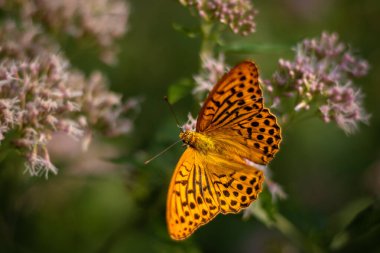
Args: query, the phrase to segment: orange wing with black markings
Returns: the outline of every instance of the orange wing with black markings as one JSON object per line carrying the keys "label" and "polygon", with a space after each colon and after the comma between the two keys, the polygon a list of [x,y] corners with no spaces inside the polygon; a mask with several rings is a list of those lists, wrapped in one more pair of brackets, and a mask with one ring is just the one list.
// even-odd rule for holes
{"label": "orange wing with black markings", "polygon": [[261,191],[264,178],[262,171],[255,167],[248,165],[252,162],[265,165],[271,160],[279,149],[279,145],[281,141],[281,131],[275,117],[268,109],[264,107],[262,93],[259,83],[257,66],[252,62],[244,61],[229,71],[217,84],[209,94],[198,116],[196,131],[189,131],[182,133],[181,138],[188,146],[177,165],[170,183],[167,202],[167,223],[170,236],[174,239],[179,240],[187,238],[199,227],[210,221],[219,213],[236,213],[245,208],[256,199]]}
{"label": "orange wing with black markings", "polygon": [[189,146],[185,151],[177,165],[170,184],[167,200],[167,223],[170,236],[176,240],[180,240],[185,239],[189,236],[199,227],[207,223],[211,220],[219,213],[237,213],[243,208],[248,207],[250,203],[256,199],[262,188],[263,178],[263,172],[254,168],[228,160],[216,154],[212,155],[211,161],[209,156],[205,156]]}
{"label": "orange wing with black markings", "polygon": [[209,94],[198,116],[196,130],[200,132],[211,131],[217,128],[220,128],[234,124],[239,121],[249,118],[261,111],[263,107],[262,91],[261,91],[258,80],[258,71],[254,63],[248,61],[244,61],[236,66],[227,73],[222,78]]}
{"label": "orange wing with black markings", "polygon": [[246,154],[246,158],[258,164],[266,164],[271,160],[279,149],[279,145],[281,141],[281,133],[275,117],[268,108],[264,108],[262,92],[259,83],[258,74],[258,70],[255,64],[250,61],[244,61],[236,66],[227,73],[223,77],[213,89],[208,96],[199,114],[197,122],[197,131],[212,136],[216,139],[222,139],[238,147],[237,150]]}

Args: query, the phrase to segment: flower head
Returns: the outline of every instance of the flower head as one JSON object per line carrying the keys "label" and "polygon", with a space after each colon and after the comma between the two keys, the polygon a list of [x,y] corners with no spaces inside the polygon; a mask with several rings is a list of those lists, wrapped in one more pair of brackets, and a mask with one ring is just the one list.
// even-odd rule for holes
{"label": "flower head", "polygon": [[319,109],[322,115],[322,119],[327,123],[332,121],[336,122],[339,127],[349,134],[355,132],[357,129],[357,122],[361,122],[368,123],[369,115],[365,112],[361,103],[362,97],[360,90],[355,90],[350,83],[343,86],[337,86],[330,88],[327,92],[327,99],[326,104],[319,107]]}
{"label": "flower head", "polygon": [[279,59],[279,69],[275,72],[270,80],[265,80],[266,87],[270,96],[276,103],[276,109],[280,110],[281,105],[286,103],[287,98],[292,99],[296,104],[294,108],[297,112],[317,107],[324,121],[327,122],[333,121],[347,133],[353,133],[359,122],[368,122],[369,117],[362,106],[362,95],[360,90],[356,90],[353,86],[353,79],[367,75],[369,66],[365,60],[355,57],[344,43],[340,42],[337,34],[324,33],[318,38],[310,39],[306,39],[297,45],[295,49],[295,58],[292,60]]}
{"label": "flower head", "polygon": [[[43,24],[47,31],[62,31],[66,34],[75,38],[87,38],[94,42],[100,49],[102,59],[107,63],[113,63],[117,49],[115,45],[115,41],[123,36],[127,29],[127,21],[129,14],[129,8],[126,1],[118,0],[89,0],[85,1],[77,0],[53,1],[48,0],[32,1],[22,1],[4,0],[2,8],[8,11],[19,11],[22,23],[39,23]],[[26,35],[24,38],[29,39]],[[32,44],[27,43],[30,47]]]}
{"label": "flower head", "polygon": [[76,140],[80,140],[84,149],[89,145],[93,131],[109,136],[115,136],[130,132],[133,126],[132,120],[125,113],[138,108],[139,101],[132,99],[124,103],[120,95],[109,90],[108,83],[105,77],[99,72],[94,71],[88,78],[78,70],[71,67],[67,59],[62,54],[56,55],[59,50],[59,46],[47,32],[61,30],[76,38],[93,38],[103,52],[114,53],[114,41],[125,33],[126,19],[128,15],[128,7],[124,1],[118,0],[102,0],[80,1],[76,0],[60,1],[14,1],[6,0],[0,2],[0,7],[11,13],[18,14],[19,18],[6,19],[0,26],[0,54],[1,58],[0,67],[0,144],[5,148],[15,148],[24,156],[27,170],[32,175],[38,175],[52,173],[57,173],[57,169],[51,161],[47,144],[56,133],[64,133]]}
{"label": "flower head", "polygon": [[108,135],[117,135],[131,131],[132,120],[122,117],[124,113],[132,108],[123,103],[120,96],[107,90],[107,81],[100,73],[96,72],[87,79],[81,73],[71,69],[68,62],[62,57],[54,54],[32,60],[5,60],[0,63],[0,140],[6,138],[8,133],[12,131],[12,141],[13,147],[20,150],[26,157],[27,168],[31,175],[37,175],[50,172],[56,173],[57,170],[50,160],[46,146],[54,133],[63,132],[78,140],[83,138],[88,133],[96,130]]}
{"label": "flower head", "polygon": [[230,27],[230,28],[234,33],[239,34],[245,36],[255,32],[256,26],[255,20],[254,20],[257,13],[250,0],[179,0],[183,5],[195,8],[198,12],[199,16],[208,21],[211,20],[215,20]]}
{"label": "flower head", "polygon": [[188,113],[188,118],[187,122],[183,125],[181,127],[182,130],[187,131],[185,130],[195,131],[196,127],[197,118],[194,118],[191,113]]}
{"label": "flower head", "polygon": [[224,60],[224,55],[220,54],[217,59],[212,57],[206,57],[202,58],[202,72],[194,76],[195,86],[193,90],[193,94],[202,96],[212,90],[214,86],[220,79],[224,74],[227,68],[227,66]]}
{"label": "flower head", "polygon": [[30,22],[24,22],[18,23],[15,21],[10,19],[6,19],[0,27],[0,55],[4,60],[4,58],[15,59],[24,59],[38,57],[44,57],[52,52],[58,52],[58,46],[47,36],[43,33],[43,29],[37,24]]}

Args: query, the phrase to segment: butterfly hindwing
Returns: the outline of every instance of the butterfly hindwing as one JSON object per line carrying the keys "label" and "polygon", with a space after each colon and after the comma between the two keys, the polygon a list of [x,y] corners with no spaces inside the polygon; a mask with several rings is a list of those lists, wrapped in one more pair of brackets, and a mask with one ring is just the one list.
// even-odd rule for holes
{"label": "butterfly hindwing", "polygon": [[212,155],[212,159],[191,148],[187,148],[177,165],[170,184],[167,203],[167,221],[170,236],[174,239],[181,240],[186,238],[192,234],[197,228],[207,223],[215,217],[220,212],[224,214],[231,213],[237,213],[243,208],[248,207],[250,203],[256,199],[262,188],[263,179],[263,173],[258,169],[226,159],[218,154]]}
{"label": "butterfly hindwing", "polygon": [[266,164],[272,159],[279,149],[279,145],[281,141],[281,133],[279,125],[277,123],[275,116],[270,113],[269,109],[265,108],[260,112],[252,118],[254,119],[248,119],[241,121],[237,124],[231,127],[230,129],[235,132],[235,135],[229,135],[234,137],[235,142],[237,142],[244,146],[248,147],[250,150],[250,156],[246,158],[256,163],[261,164]]}
{"label": "butterfly hindwing", "polygon": [[206,133],[218,146],[222,147],[221,152],[232,159],[239,161],[243,158],[258,164],[267,164],[272,159],[279,149],[279,145],[281,141],[281,132],[274,116],[266,108],[251,118],[245,119],[230,127],[218,129]]}
{"label": "butterfly hindwing", "polygon": [[258,80],[258,71],[255,64],[249,61],[244,61],[232,69],[217,83],[209,94],[198,116],[196,129],[198,132],[211,131],[217,128],[221,128],[225,126],[231,125],[237,122],[251,117],[261,111],[263,107],[262,91],[261,91]]}
{"label": "butterfly hindwing", "polygon": [[214,183],[214,187],[219,197],[220,212],[224,214],[231,213],[237,213],[241,210],[249,206],[258,196],[262,189],[262,184],[264,179],[263,172],[255,168],[242,165],[240,165],[240,169],[245,166],[246,170],[236,169],[222,169],[216,166],[212,169],[210,173]]}

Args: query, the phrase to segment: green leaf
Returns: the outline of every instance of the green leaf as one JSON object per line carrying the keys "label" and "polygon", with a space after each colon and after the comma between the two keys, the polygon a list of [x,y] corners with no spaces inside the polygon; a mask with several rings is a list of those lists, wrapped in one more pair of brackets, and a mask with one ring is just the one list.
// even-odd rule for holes
{"label": "green leaf", "polygon": [[268,188],[266,187],[262,193],[260,194],[262,208],[264,209],[268,217],[271,221],[275,221],[275,217],[278,212],[277,203],[274,201],[273,200],[272,196]]}
{"label": "green leaf", "polygon": [[200,34],[199,28],[192,28],[186,27],[182,25],[177,23],[173,23],[172,25],[174,29],[175,30],[180,32],[183,33],[190,38],[195,38],[199,36]]}
{"label": "green leaf", "polygon": [[290,47],[287,47],[283,45],[269,44],[271,45],[265,44],[266,45],[261,44],[247,43],[234,43],[236,44],[222,45],[220,49],[225,52],[238,53],[264,53],[262,52],[268,53],[266,52],[275,53],[280,53],[290,49]]}
{"label": "green leaf", "polygon": [[278,209],[276,203],[272,200],[272,196],[267,188],[264,188],[263,192],[260,194],[260,198],[252,205],[247,209],[247,214],[246,212],[245,218],[247,218],[251,215],[255,216],[258,219],[268,227],[272,227],[273,226],[275,222],[275,218],[278,213]]}
{"label": "green leaf", "polygon": [[192,88],[193,88],[193,84],[191,80],[187,78],[183,78],[174,84],[170,85],[168,91],[168,99],[171,104],[173,104],[175,103],[190,93]]}
{"label": "green leaf", "polygon": [[358,213],[344,230],[333,238],[330,248],[338,252],[373,252],[374,248],[380,251],[380,246],[378,243],[378,238],[380,238],[380,201],[376,201]]}

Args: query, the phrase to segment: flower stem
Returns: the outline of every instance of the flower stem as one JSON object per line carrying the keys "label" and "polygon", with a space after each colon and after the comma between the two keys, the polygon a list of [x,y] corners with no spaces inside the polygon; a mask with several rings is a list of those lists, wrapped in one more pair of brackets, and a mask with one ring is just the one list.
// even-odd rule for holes
{"label": "flower stem", "polygon": [[280,212],[275,211],[270,214],[265,210],[260,202],[258,202],[254,209],[251,210],[251,214],[257,219],[264,224],[269,227],[274,227],[279,231],[291,241],[293,242],[296,247],[302,250],[302,252],[321,253],[325,252],[320,246],[306,237],[304,233],[297,228],[294,224],[285,217],[279,213]]}
{"label": "flower stem", "polygon": [[283,216],[281,214],[277,213],[274,218],[275,218],[275,223],[274,221],[273,226],[292,241],[300,248],[304,250],[306,252],[316,253],[320,253],[324,252],[320,247],[313,242],[307,238],[306,238],[304,234],[296,228],[294,224],[293,224],[287,219]]}
{"label": "flower stem", "polygon": [[204,59],[208,57],[212,57],[213,53],[216,43],[215,36],[217,36],[218,35],[213,32],[214,28],[214,24],[212,22],[206,21],[202,21],[201,26],[202,35],[202,39],[200,51],[200,60]]}

